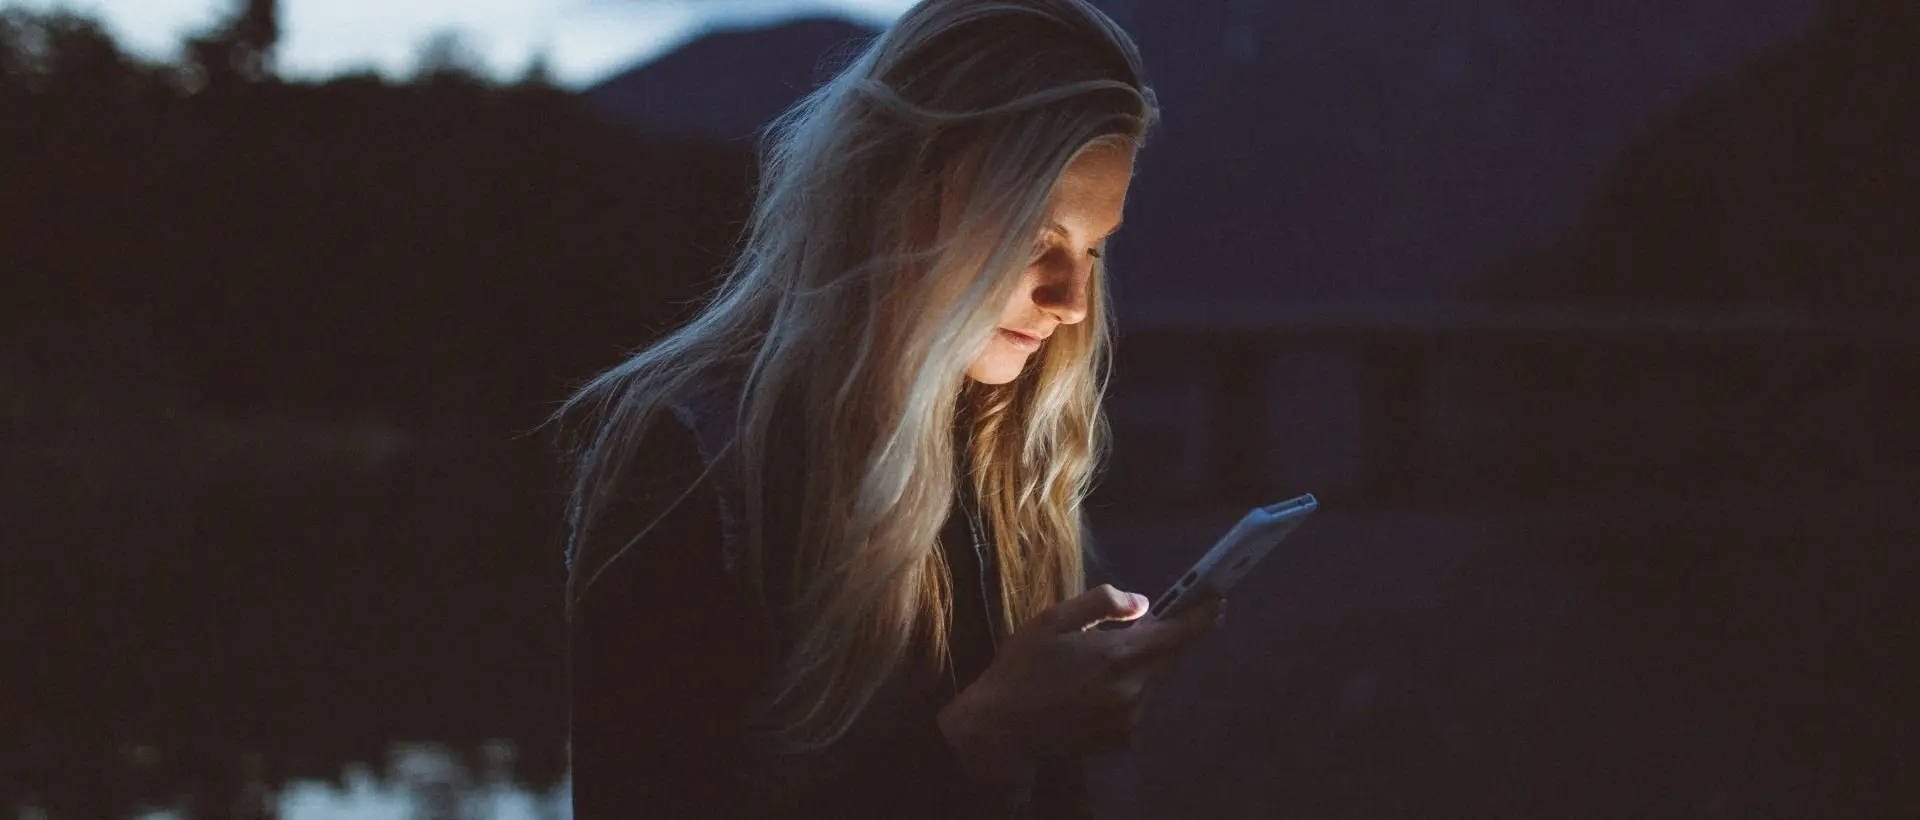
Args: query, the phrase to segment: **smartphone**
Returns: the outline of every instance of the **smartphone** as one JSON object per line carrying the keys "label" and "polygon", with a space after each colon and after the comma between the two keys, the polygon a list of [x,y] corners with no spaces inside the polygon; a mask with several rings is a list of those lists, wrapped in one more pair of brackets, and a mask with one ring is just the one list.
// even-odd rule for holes
{"label": "smartphone", "polygon": [[1231,529],[1177,581],[1152,604],[1148,614],[1161,618],[1175,616],[1188,606],[1211,597],[1224,597],[1234,584],[1290,534],[1317,508],[1318,502],[1313,495],[1307,494],[1286,501],[1253,509]]}

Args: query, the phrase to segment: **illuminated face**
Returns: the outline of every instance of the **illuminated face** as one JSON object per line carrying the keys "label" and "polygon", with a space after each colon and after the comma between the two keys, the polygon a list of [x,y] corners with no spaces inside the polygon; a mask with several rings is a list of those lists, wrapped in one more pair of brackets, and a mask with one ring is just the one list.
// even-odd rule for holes
{"label": "illuminated face", "polygon": [[1089,312],[1091,277],[1105,241],[1119,228],[1133,171],[1135,148],[1127,144],[1096,146],[1082,153],[1066,170],[1050,197],[1042,230],[1036,241],[1031,259],[1001,314],[998,330],[966,370],[969,377],[984,384],[1004,384],[1016,380],[1032,355],[1039,351],[1059,326],[1084,322]]}

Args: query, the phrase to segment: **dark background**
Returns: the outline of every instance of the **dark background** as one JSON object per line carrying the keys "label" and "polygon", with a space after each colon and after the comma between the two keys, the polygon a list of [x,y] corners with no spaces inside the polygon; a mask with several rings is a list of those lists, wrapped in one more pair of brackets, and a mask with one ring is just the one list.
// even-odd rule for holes
{"label": "dark background", "polygon": [[[1117,450],[1091,513],[1106,578],[1152,593],[1248,505],[1312,490],[1326,508],[1236,596],[1232,625],[1195,652],[1150,713],[1141,750],[1094,762],[1103,808],[1118,817],[1917,817],[1920,479],[1920,278],[1920,7],[1895,0],[1260,4],[1256,2],[1105,2],[1139,38],[1164,107],[1113,255],[1122,331],[1111,405]],[[752,130],[833,68],[868,31],[831,19],[714,35],[579,93],[475,75],[449,43],[427,50],[415,77],[290,82],[273,74],[274,3],[251,0],[164,65],[131,58],[83,17],[0,11],[0,683],[0,808],[86,818],[170,808],[181,816],[310,816],[370,788],[412,792],[424,817],[461,795],[552,794],[565,783],[560,481],[539,420],[573,385],[682,318],[734,244],[752,188]]]}

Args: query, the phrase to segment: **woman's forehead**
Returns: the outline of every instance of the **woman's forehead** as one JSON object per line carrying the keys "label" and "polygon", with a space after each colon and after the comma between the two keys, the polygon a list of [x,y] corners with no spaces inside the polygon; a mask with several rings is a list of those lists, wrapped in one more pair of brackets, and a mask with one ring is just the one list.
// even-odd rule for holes
{"label": "woman's forehead", "polygon": [[1123,218],[1125,201],[1131,182],[1135,150],[1130,143],[1096,144],[1080,154],[1068,167],[1053,191],[1048,204],[1048,223],[1061,227],[1077,239],[1100,239],[1116,230]]}

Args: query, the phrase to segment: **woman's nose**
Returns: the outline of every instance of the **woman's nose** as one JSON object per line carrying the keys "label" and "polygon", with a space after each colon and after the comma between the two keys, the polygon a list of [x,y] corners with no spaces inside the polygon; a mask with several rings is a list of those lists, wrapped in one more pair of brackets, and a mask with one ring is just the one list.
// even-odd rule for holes
{"label": "woman's nose", "polygon": [[1091,265],[1084,269],[1076,268],[1041,283],[1035,290],[1034,299],[1036,306],[1049,313],[1061,324],[1077,324],[1085,320],[1089,310]]}

